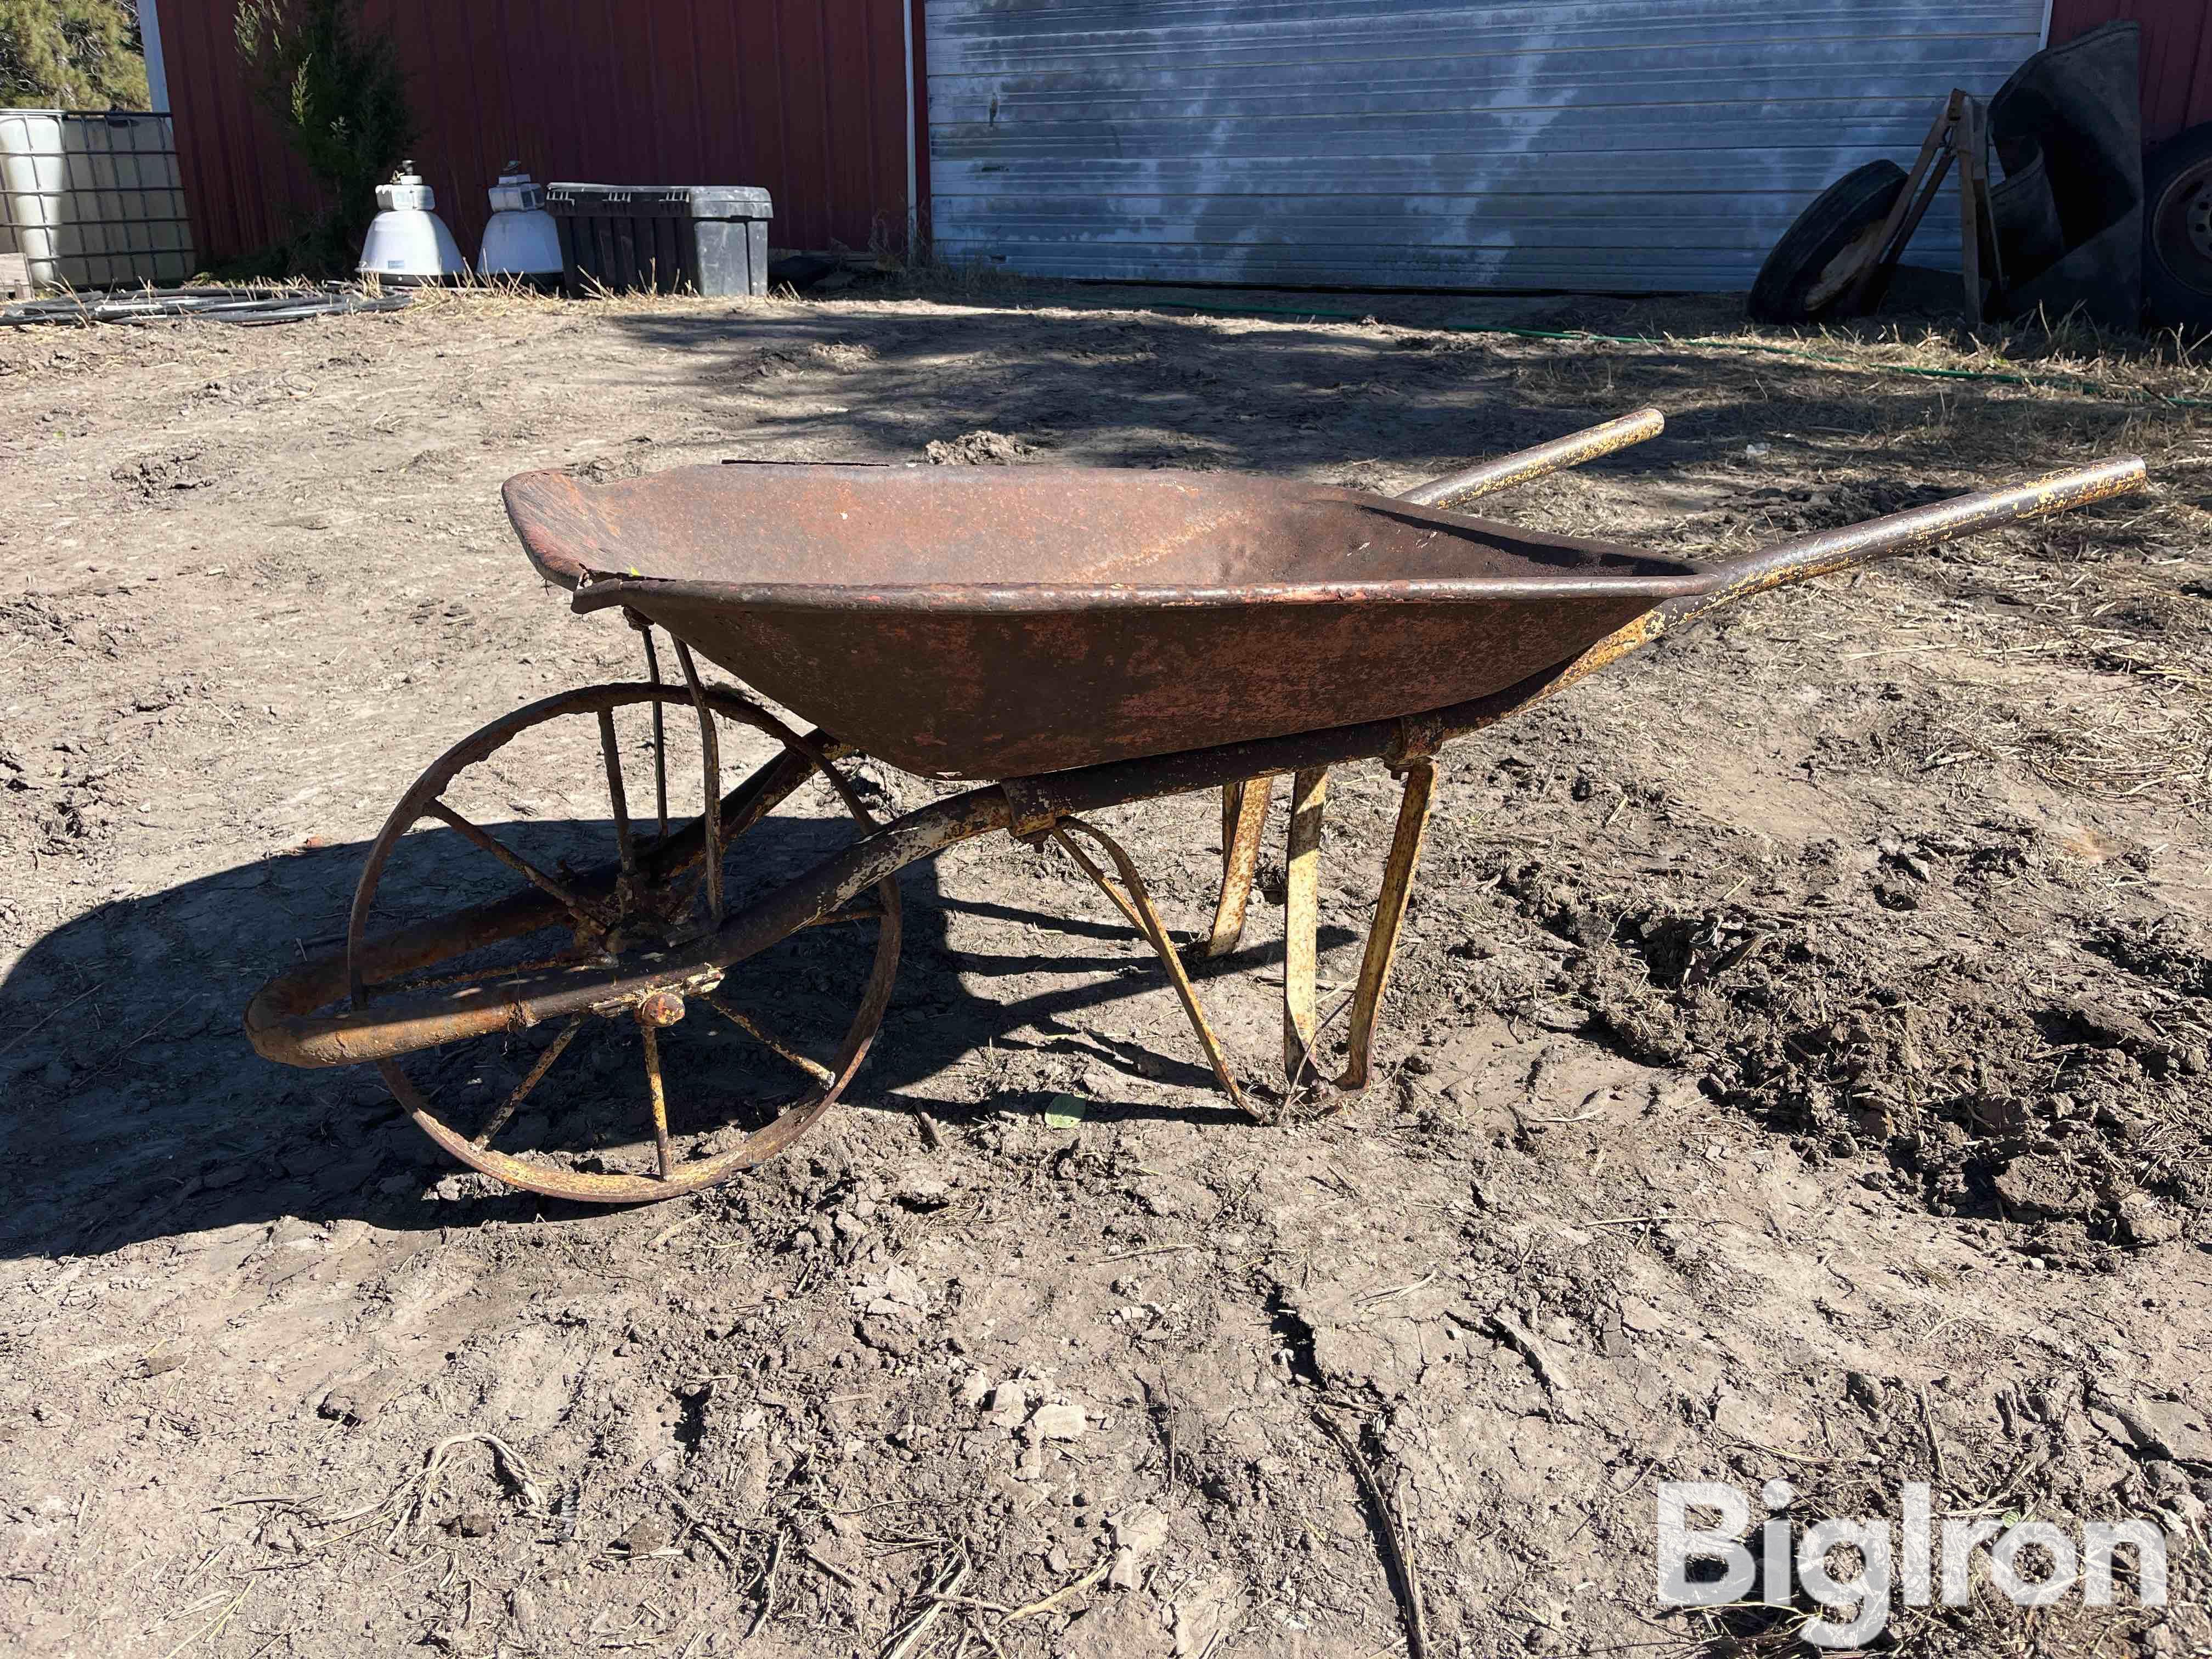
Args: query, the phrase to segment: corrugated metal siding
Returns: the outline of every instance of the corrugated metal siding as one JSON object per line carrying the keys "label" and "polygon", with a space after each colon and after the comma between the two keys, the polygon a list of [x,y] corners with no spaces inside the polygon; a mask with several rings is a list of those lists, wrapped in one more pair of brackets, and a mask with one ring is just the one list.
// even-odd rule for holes
{"label": "corrugated metal siding", "polygon": [[[1038,274],[1215,282],[1634,290],[1745,289],[1768,249],[1814,193],[1852,166],[1887,155],[1908,164],[1953,85],[1987,94],[2041,44],[2045,0],[1592,0],[1565,4],[1360,3],[1353,0],[928,0],[928,104],[933,230],[939,255]],[[1956,262],[1956,217],[1948,194],[1917,239],[1914,258]]]}
{"label": "corrugated metal siding", "polygon": [[2053,0],[2050,27],[2051,43],[2058,45],[2098,25],[2112,21],[2134,21],[2141,24],[2141,95],[2145,143],[2157,143],[2192,125],[2212,120],[2212,8],[2203,0]]}
{"label": "corrugated metal siding", "polygon": [[[866,246],[879,221],[896,240],[907,223],[908,120],[902,0],[364,0],[368,21],[395,31],[420,131],[415,155],[464,251],[474,252],[488,210],[484,192],[506,160],[515,156],[542,181],[560,178],[619,183],[725,183],[766,186],[776,204],[770,240],[785,247]],[[186,191],[203,258],[225,259],[268,245],[317,202],[317,191],[252,99],[236,57],[233,0],[157,0]]]}
{"label": "corrugated metal siding", "polygon": [[158,0],[157,9],[179,151],[179,169],[200,259],[212,264],[276,240],[282,206],[313,200],[313,183],[245,94],[238,76],[233,9],[211,0]]}

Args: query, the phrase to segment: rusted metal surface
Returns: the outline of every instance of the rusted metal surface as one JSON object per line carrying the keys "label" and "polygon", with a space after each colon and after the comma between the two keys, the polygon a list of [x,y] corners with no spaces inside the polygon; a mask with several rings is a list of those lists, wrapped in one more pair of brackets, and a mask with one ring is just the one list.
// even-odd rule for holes
{"label": "rusted metal surface", "polygon": [[[411,979],[428,967],[543,929],[565,912],[559,902],[533,886],[443,917],[360,939],[353,948],[319,955],[264,985],[247,1006],[244,1027],[258,1054],[281,1063],[310,1067],[354,1063],[377,1056],[356,1047],[345,1017],[318,1018],[318,1012],[349,995],[349,961],[371,987],[404,981],[413,994],[468,979]],[[437,764],[459,769],[490,752],[554,710],[611,706],[653,698],[655,708],[675,695],[655,687],[608,686],[560,694],[514,712],[457,744]],[[723,797],[721,820],[725,842],[741,836],[814,773],[807,755],[787,750],[765,764]],[[642,872],[655,884],[665,882],[700,861],[703,830],[696,822],[676,831],[641,856]],[[610,865],[581,873],[567,884],[576,896],[594,903],[617,896],[619,867]],[[582,959],[574,952],[562,958],[514,964],[514,975],[559,969]],[[823,759],[833,762],[851,751],[818,732],[808,738]],[[709,700],[727,695],[710,689]]]}
{"label": "rusted metal surface", "polygon": [[[575,1013],[604,995],[636,995],[750,954],[799,927],[821,920],[906,864],[973,836],[1007,827],[1012,810],[1006,791],[984,787],[941,800],[896,821],[730,918],[719,936],[674,952],[654,971],[617,981],[555,969],[520,976],[495,996],[488,987],[434,998],[395,999],[367,1019],[349,1013],[318,1017],[312,1012],[343,989],[325,961],[272,981],[249,1008],[248,1029],[261,1053],[299,1065],[345,1064]],[[1429,717],[1448,738],[1481,730],[1559,691],[1663,634],[1741,597],[1987,527],[2083,504],[2140,487],[2142,463],[2125,458],[2067,471],[2012,489],[1983,492],[1841,530],[1802,537],[1718,568],[1708,593],[1653,607],[1571,659],[1548,666],[1499,691],[1431,711]],[[1402,740],[1401,722],[1386,719],[1079,769],[1020,781],[1025,811],[1044,823],[1125,803],[1384,755]],[[387,978],[545,924],[552,902],[532,890],[384,941],[356,940],[357,962]],[[425,775],[446,775],[507,740],[524,710],[459,745]],[[643,702],[649,689],[608,687],[590,694]],[[578,881],[580,894],[601,891],[597,883]]]}
{"label": "rusted metal surface", "polygon": [[1446,474],[1399,494],[1394,498],[1418,505],[1444,506],[1472,500],[1601,458],[1658,435],[1665,424],[1662,412],[1649,407],[1536,447]]}
{"label": "rusted metal surface", "polygon": [[[376,1059],[380,1073],[420,1128],[459,1159],[517,1188],[594,1203],[649,1201],[708,1185],[776,1153],[834,1104],[863,1060],[890,1001],[901,943],[900,893],[889,875],[875,884],[879,933],[868,977],[837,1055],[825,1066],[798,1053],[716,995],[726,962],[694,965],[688,973],[656,973],[684,936],[664,931],[665,943],[649,936],[678,912],[659,896],[688,895],[687,860],[657,860],[651,878],[635,872],[626,836],[620,836],[614,886],[644,914],[599,929],[594,958],[557,971],[569,996],[586,996],[525,1079],[472,1139],[448,1121],[396,1061],[410,1048],[394,1048]],[[714,753],[714,719],[733,718],[778,740],[787,758],[825,778],[864,833],[874,818],[816,744],[741,697],[702,685],[686,657],[687,691],[655,687],[600,688],[545,701],[489,727],[434,764],[395,810],[370,853],[355,899],[349,951],[354,1036],[373,1042],[420,1028],[421,993],[380,998],[362,964],[371,956],[365,927],[392,847],[421,816],[441,817],[440,795],[461,772],[528,730],[573,714],[592,716],[601,755],[614,753],[606,734],[614,708],[688,698],[704,725],[702,747]],[[641,1044],[656,1170],[652,1176],[577,1170],[495,1152],[490,1141],[583,1028],[626,1016],[635,1022]],[[686,994],[698,995],[806,1076],[811,1086],[773,1122],[714,1156],[679,1164],[669,1123],[669,1092],[660,1035],[684,1018]],[[705,798],[717,805],[693,827],[706,848],[719,927],[720,827],[733,819],[750,828],[769,808],[763,798],[791,787],[773,762],[726,798],[720,793],[718,768],[709,763]],[[441,986],[435,1001],[497,1000],[530,976],[489,968],[477,980]],[[558,907],[549,921],[579,914],[579,897],[533,884]],[[535,1024],[511,1004],[506,1032]],[[611,795],[623,794],[617,763],[607,761]],[[455,1035],[413,1048],[444,1046]]]}
{"label": "rusted metal surface", "polygon": [[1261,842],[1273,791],[1273,779],[1262,777],[1225,785],[1223,793],[1224,812],[1223,878],[1206,953],[1217,959],[1235,951],[1244,927],[1250,892],[1258,868]]}
{"label": "rusted metal surface", "polygon": [[[656,699],[651,711],[655,776],[655,793],[658,833],[664,840],[669,833],[668,786],[665,763],[665,707]],[[652,623],[635,612],[625,612],[625,618],[641,635],[649,683],[657,688],[662,683]]]}
{"label": "rusted metal surface", "polygon": [[1300,769],[1293,775],[1285,857],[1285,875],[1283,1061],[1286,1079],[1295,1086],[1310,1069],[1310,1057],[1316,1037],[1315,992],[1317,962],[1318,884],[1321,844],[1325,816],[1328,771],[1325,767]]}
{"label": "rusted metal surface", "polygon": [[[692,699],[700,727],[702,760],[702,801],[719,801],[721,795],[719,738],[713,711],[707,700],[706,690],[687,645],[680,639],[676,642],[678,662]],[[702,813],[702,825],[705,851],[704,867],[710,912],[714,925],[719,928],[726,914],[723,894],[722,843],[719,813]],[[657,770],[662,763],[657,737],[655,752]]]}
{"label": "rusted metal surface", "polygon": [[[1395,498],[1418,505],[1442,505],[1491,494],[1610,453],[1657,435],[1664,428],[1663,413],[1649,407],[1539,446],[1443,475],[1398,494]],[[1273,786],[1272,779],[1256,779],[1224,787],[1223,878],[1206,955],[1219,958],[1233,951],[1241,939]]]}
{"label": "rusted metal surface", "polygon": [[579,611],[619,605],[652,618],[758,690],[871,754],[923,775],[999,779],[1397,715],[1494,691],[1576,652],[1659,600],[1704,592],[1717,578],[1680,560],[1597,541],[1558,538],[1349,490],[1232,475],[1073,468],[861,467],[769,464],[680,469],[592,488],[556,473],[525,474],[505,487],[509,514],[539,570],[576,589]]}
{"label": "rusted metal surface", "polygon": [[[344,959],[321,958],[268,982],[248,1007],[248,1030],[258,1052],[275,1060],[312,1067],[380,1060],[476,1037],[532,1027],[612,1004],[630,1004],[661,989],[684,991],[794,933],[834,918],[856,895],[875,888],[888,918],[896,910],[884,884],[902,868],[959,842],[1007,827],[1004,792],[990,787],[936,802],[892,823],[728,918],[720,932],[617,969],[537,969],[434,994],[412,990],[380,998],[366,1008],[320,1012],[344,988]],[[518,927],[505,902],[481,908],[506,929],[487,939],[459,920],[396,934],[391,957],[380,958],[371,940],[362,959],[426,965],[546,924],[543,908],[530,927]]]}
{"label": "rusted metal surface", "polygon": [[[1293,773],[1285,1059],[1295,1084],[1310,1073],[1316,1042],[1312,899],[1328,767],[1382,757],[1405,779],[1405,793],[1356,994],[1346,1088],[1362,1085],[1423,841],[1438,745],[1527,709],[1678,626],[1748,595],[1974,532],[2102,500],[2141,486],[2142,463],[2124,457],[1789,542],[1692,575],[1587,574],[1588,544],[1570,546],[1544,611],[1583,614],[1607,609],[1595,586],[1615,580],[1637,594],[1637,615],[1508,684],[1438,707],[1024,776],[936,801],[883,827],[723,920],[717,929],[658,947],[532,963],[490,978],[392,985],[408,975],[567,919],[592,939],[628,880],[668,885],[699,860],[709,840],[742,835],[810,775],[823,773],[864,824],[867,815],[828,761],[858,746],[850,737],[802,738],[744,698],[706,685],[593,687],[518,711],[449,750],[394,811],[364,870],[345,957],[308,963],[262,988],[246,1018],[257,1049],[292,1064],[324,1065],[374,1060],[424,1132],[460,1159],[513,1184],[563,1196],[618,1203],[694,1190],[781,1151],[818,1118],[852,1079],[887,1005],[896,959],[899,869],[964,840],[1000,830],[1057,839],[1159,952],[1218,1079],[1241,1106],[1245,1099],[1128,855],[1079,816],[1097,808],[1199,789],[1224,788],[1224,862],[1231,872],[1255,854],[1270,777]],[[808,1072],[816,1088],[783,1116],[721,1156],[678,1166],[663,1151],[660,1177],[555,1170],[491,1151],[486,1143],[586,1020],[620,1012],[650,1032],[699,995],[787,1060],[794,1052],[714,994],[726,969],[803,929],[864,914],[847,908],[872,887],[884,932],[858,1017],[837,1059]],[[720,799],[715,816],[595,871],[532,882],[502,900],[376,939],[365,935],[367,910],[392,843],[438,801],[453,776],[544,719],[683,699],[769,732],[787,751]],[[1005,595],[1007,617],[1111,615],[1134,592],[1159,610],[1230,608],[1244,599],[1297,616],[1322,603],[1390,603],[1327,582],[1328,598],[1282,597],[1298,583],[1114,588],[1088,567],[1049,595],[985,580],[946,595],[853,586],[841,617],[972,615],[977,593]],[[473,1036],[523,1030],[550,1019],[565,1022],[546,1057],[473,1142],[439,1120],[391,1060]],[[1435,514],[1397,518],[1454,552],[1498,553],[1497,527]],[[1202,528],[1236,536],[1254,528],[1231,492],[1209,487],[1198,494],[1225,513]],[[1084,549],[1104,569],[1131,568],[1131,543],[1091,540]],[[654,583],[624,579],[621,601],[650,617]],[[1097,842],[1116,867],[1118,885],[1070,840],[1070,830]],[[1139,568],[1156,576],[1191,553],[1170,541]],[[1086,726],[1076,733],[1091,752],[1115,750],[1114,736]],[[1516,600],[1534,603],[1547,578],[1516,575]],[[1449,586],[1425,573],[1400,586]],[[1584,620],[1547,637],[1588,635]]]}

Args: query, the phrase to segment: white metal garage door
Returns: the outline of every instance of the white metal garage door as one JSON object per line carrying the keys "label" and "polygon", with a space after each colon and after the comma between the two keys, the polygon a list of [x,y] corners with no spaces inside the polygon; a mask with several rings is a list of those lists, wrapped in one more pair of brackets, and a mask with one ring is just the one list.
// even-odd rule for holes
{"label": "white metal garage door", "polygon": [[[1633,290],[1747,289],[1770,245],[1817,191],[1853,166],[1887,155],[1907,165],[1953,85],[1987,94],[2040,45],[2048,0],[1594,0],[1550,5],[1319,0],[927,0],[926,41],[933,228],[939,256],[1036,274],[1231,283]],[[1956,263],[1956,218],[1947,202],[1917,239],[1915,258]]]}

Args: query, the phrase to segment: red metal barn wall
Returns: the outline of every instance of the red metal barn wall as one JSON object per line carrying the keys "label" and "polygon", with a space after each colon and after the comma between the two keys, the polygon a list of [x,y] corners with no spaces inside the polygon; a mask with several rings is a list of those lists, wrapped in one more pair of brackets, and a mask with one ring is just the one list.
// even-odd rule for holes
{"label": "red metal barn wall", "polygon": [[2048,40],[2057,45],[2102,23],[2124,19],[2141,24],[2141,99],[2145,143],[2157,144],[2189,125],[2212,119],[2212,6],[2204,0],[2052,0]]}
{"label": "red metal barn wall", "polygon": [[[484,192],[506,161],[515,157],[539,180],[761,185],[773,193],[772,246],[866,247],[877,229],[902,243],[908,220],[914,118],[908,78],[909,0],[362,0],[366,21],[391,29],[406,72],[418,133],[414,154],[463,250],[473,255],[488,210]],[[216,262],[267,246],[317,202],[317,192],[271,123],[256,106],[237,56],[234,0],[157,0],[185,189],[202,260]],[[920,20],[913,17],[912,46],[920,66]]]}

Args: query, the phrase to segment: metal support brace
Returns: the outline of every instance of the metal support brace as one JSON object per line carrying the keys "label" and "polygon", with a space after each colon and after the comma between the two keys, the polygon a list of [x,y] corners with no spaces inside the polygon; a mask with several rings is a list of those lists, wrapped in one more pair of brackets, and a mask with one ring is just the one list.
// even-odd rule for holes
{"label": "metal support brace", "polygon": [[702,827],[704,843],[706,886],[713,925],[719,929],[725,918],[722,823],[719,738],[705,689],[688,646],[679,638],[676,642],[677,656],[700,723],[703,774]]}
{"label": "metal support brace", "polygon": [[1287,846],[1285,892],[1285,948],[1284,977],[1284,1061],[1285,1075],[1293,1088],[1313,1071],[1311,1051],[1316,1036],[1315,998],[1317,966],[1317,906],[1320,848],[1326,802],[1328,769],[1316,768],[1297,772],[1292,787]]}
{"label": "metal support brace", "polygon": [[[1434,757],[1446,734],[1441,720],[1425,714],[1404,719],[1383,761],[1403,781],[1400,811],[1352,1002],[1346,1064],[1335,1085],[1348,1091],[1364,1088],[1370,1079],[1374,1039],[1425,836],[1435,779]],[[1319,851],[1326,795],[1326,769],[1299,772],[1293,787],[1288,857],[1284,990],[1285,1074],[1293,1090],[1317,1075],[1316,992]]]}
{"label": "metal support brace", "polygon": [[1395,830],[1364,956],[1352,1014],[1346,1067],[1336,1082],[1347,1091],[1363,1089],[1369,1080],[1375,1030],[1393,969],[1397,945],[1425,840],[1435,775],[1434,758],[1421,757],[1410,760],[1402,769],[1403,788]]}
{"label": "metal support brace", "polygon": [[1261,842],[1275,786],[1273,776],[1264,776],[1223,786],[1223,863],[1221,885],[1213,922],[1205,954],[1217,959],[1235,951],[1243,931],[1250,893],[1258,867]]}
{"label": "metal support brace", "polygon": [[[668,800],[664,711],[662,703],[656,698],[651,704],[658,839],[665,842],[669,834]],[[641,637],[650,684],[657,687],[663,684],[650,621],[635,611],[625,608],[623,615]]]}
{"label": "metal support brace", "polygon": [[[1080,819],[1067,816],[1052,824],[1049,834],[1138,928],[1162,961],[1218,1081],[1237,1106],[1256,1121],[1266,1121],[1248,1102],[1237,1083],[1223,1048],[1206,1019],[1180,958],[1158,915],[1141,877],[1126,852],[1103,831]],[[1104,849],[1121,878],[1121,888],[1071,839],[1070,830],[1082,834]]]}
{"label": "metal support brace", "polygon": [[1037,845],[1050,834],[1060,816],[1059,809],[1044,797],[1031,780],[1017,778],[1004,780],[999,787],[1008,805],[1007,835],[1024,845]]}

